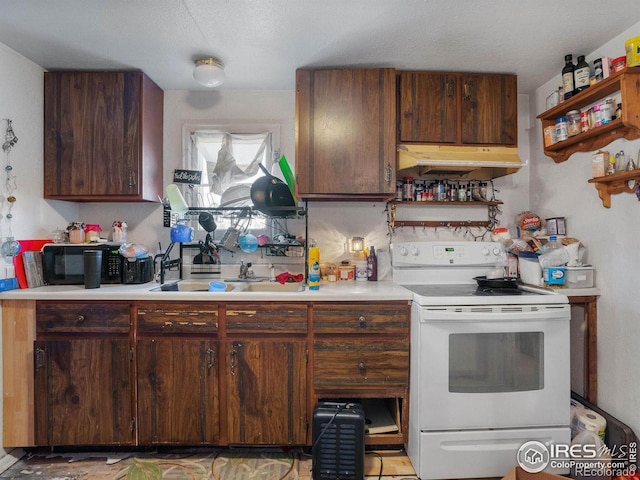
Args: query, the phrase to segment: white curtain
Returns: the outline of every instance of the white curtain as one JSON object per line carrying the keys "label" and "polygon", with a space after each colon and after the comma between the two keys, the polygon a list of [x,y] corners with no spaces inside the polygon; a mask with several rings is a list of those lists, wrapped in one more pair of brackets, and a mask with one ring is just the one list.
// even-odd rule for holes
{"label": "white curtain", "polygon": [[[199,169],[201,160],[197,157],[201,155],[205,158],[207,176],[210,192],[220,195],[231,186],[248,182],[258,173],[260,162],[270,171],[273,162],[272,155],[272,133],[243,134],[224,132],[200,132],[192,133],[191,138],[192,148],[190,154],[192,165]],[[234,146],[240,144],[250,144],[257,147],[252,158],[238,158],[234,150]],[[217,153],[209,147],[221,145]]]}

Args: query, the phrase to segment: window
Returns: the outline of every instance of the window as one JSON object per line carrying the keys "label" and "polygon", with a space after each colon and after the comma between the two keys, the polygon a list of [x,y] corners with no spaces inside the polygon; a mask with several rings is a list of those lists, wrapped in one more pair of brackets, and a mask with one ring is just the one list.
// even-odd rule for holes
{"label": "window", "polygon": [[251,205],[249,190],[252,182],[264,174],[258,166],[262,163],[270,172],[279,157],[279,125],[267,124],[255,124],[253,125],[186,125],[184,129],[184,140],[185,152],[183,165],[185,169],[199,170],[203,173],[201,185],[187,187],[184,192],[187,203],[194,207],[218,207]]}
{"label": "window", "polygon": [[[198,170],[202,172],[202,180],[200,185],[187,185],[183,187],[183,194],[188,205],[192,207],[223,207],[228,208],[246,206],[251,206],[250,187],[255,180],[264,174],[258,165],[262,164],[270,173],[279,158],[279,149],[280,127],[274,124],[223,124],[219,125],[185,125],[183,129],[183,139],[184,151],[183,168],[191,170]],[[234,220],[227,217],[216,218],[219,227],[229,227]],[[251,229],[264,227],[264,221],[260,226],[254,221]]]}

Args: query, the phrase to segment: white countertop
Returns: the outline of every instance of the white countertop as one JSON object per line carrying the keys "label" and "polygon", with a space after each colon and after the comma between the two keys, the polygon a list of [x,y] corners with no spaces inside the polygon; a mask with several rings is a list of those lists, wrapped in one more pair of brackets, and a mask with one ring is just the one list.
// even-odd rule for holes
{"label": "white countertop", "polygon": [[410,291],[390,281],[371,282],[367,281],[343,281],[339,282],[322,282],[318,291],[306,289],[301,292],[254,292],[240,291],[220,292],[150,291],[160,285],[153,282],[139,285],[103,284],[99,289],[85,289],[83,285],[46,286],[28,289],[19,289],[0,292],[0,300],[12,299],[21,300],[128,300],[187,301],[350,301],[376,301],[411,300],[412,296]]}

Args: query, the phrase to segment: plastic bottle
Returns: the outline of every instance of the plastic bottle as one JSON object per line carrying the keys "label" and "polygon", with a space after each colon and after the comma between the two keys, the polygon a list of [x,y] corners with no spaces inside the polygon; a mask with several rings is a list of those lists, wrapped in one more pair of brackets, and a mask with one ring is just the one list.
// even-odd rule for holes
{"label": "plastic bottle", "polygon": [[564,272],[564,267],[569,260],[569,254],[562,244],[557,240],[557,236],[553,235],[549,237],[549,241],[544,247],[543,251],[538,260],[543,270],[543,277],[546,285],[561,286],[565,284]]}
{"label": "plastic bottle", "polygon": [[613,155],[610,155],[606,171],[606,175],[612,175],[616,173],[616,164],[615,159]]}
{"label": "plastic bottle", "polygon": [[572,62],[572,56],[573,55],[569,54],[565,56],[565,65],[562,71],[562,76],[564,95],[564,100],[571,98],[574,94],[575,87],[574,80],[574,76],[575,66]]}
{"label": "plastic bottle", "polygon": [[367,258],[367,280],[372,281],[377,281],[377,257],[374,246],[371,246],[370,249],[369,254]]}
{"label": "plastic bottle", "polygon": [[308,255],[308,286],[309,290],[319,290],[320,278],[320,255],[319,248],[315,244],[311,244],[309,248]]}
{"label": "plastic bottle", "polygon": [[580,55],[577,59],[577,63],[575,67],[574,74],[574,81],[575,91],[578,92],[584,90],[590,86],[590,82],[589,78],[590,74],[590,69],[589,64],[585,60],[585,55]]}
{"label": "plastic bottle", "polygon": [[166,188],[166,191],[172,211],[180,215],[184,215],[189,209],[184,198],[177,185],[173,184],[169,184]]}

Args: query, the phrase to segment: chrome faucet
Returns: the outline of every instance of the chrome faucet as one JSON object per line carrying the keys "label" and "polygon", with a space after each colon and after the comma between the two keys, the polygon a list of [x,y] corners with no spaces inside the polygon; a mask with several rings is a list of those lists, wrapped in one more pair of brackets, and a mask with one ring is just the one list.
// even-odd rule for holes
{"label": "chrome faucet", "polygon": [[251,277],[253,276],[253,272],[248,269],[253,265],[250,262],[245,264],[244,260],[241,260],[240,266],[240,270],[238,278],[242,279],[246,279]]}

